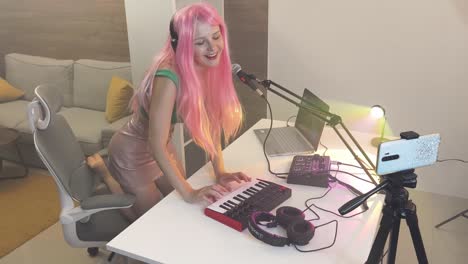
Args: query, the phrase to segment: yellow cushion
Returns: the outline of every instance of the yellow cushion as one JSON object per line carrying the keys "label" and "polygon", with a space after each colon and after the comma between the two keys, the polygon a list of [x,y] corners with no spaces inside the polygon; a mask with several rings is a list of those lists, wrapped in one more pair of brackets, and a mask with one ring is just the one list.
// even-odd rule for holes
{"label": "yellow cushion", "polygon": [[25,94],[23,91],[16,88],[12,86],[5,80],[1,78],[0,79],[0,103],[5,102],[12,101],[18,99],[24,95]]}
{"label": "yellow cushion", "polygon": [[133,94],[133,88],[131,84],[127,81],[118,77],[114,76],[111,81],[109,86],[107,95],[105,116],[106,120],[111,123],[129,114],[128,108],[129,102]]}

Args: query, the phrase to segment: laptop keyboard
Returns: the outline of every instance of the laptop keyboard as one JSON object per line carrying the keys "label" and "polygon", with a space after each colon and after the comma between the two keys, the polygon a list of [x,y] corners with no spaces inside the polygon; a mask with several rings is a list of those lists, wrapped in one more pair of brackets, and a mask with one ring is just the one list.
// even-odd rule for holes
{"label": "laptop keyboard", "polygon": [[296,130],[292,129],[274,129],[271,133],[267,142],[267,146],[273,148],[275,153],[297,153],[311,151],[310,147],[304,139]]}

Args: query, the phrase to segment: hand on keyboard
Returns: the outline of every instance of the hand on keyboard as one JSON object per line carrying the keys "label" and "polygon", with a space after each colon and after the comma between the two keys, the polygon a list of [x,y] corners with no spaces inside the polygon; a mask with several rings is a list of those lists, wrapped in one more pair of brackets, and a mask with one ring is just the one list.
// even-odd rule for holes
{"label": "hand on keyboard", "polygon": [[211,203],[215,202],[220,199],[229,192],[226,188],[218,184],[217,184],[206,186],[199,189],[194,190],[193,200],[194,202],[198,202],[204,200],[209,201],[207,202]]}
{"label": "hand on keyboard", "polygon": [[218,176],[217,179],[218,184],[219,184],[228,190],[231,191],[233,190],[231,185],[229,184],[233,182],[239,183],[244,182],[249,182],[251,181],[251,177],[250,177],[245,174],[241,172],[237,172],[231,173],[226,172]]}

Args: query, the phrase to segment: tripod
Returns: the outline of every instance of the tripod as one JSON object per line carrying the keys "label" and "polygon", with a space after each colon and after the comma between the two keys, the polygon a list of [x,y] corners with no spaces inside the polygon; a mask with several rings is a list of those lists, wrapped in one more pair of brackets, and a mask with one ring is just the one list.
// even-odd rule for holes
{"label": "tripod", "polygon": [[370,252],[369,256],[366,262],[370,264],[378,263],[382,257],[383,251],[388,236],[390,233],[390,242],[388,254],[388,263],[395,263],[396,253],[401,219],[405,218],[410,231],[414,247],[419,263],[428,263],[418,223],[416,211],[416,205],[409,199],[408,191],[403,187],[415,188],[417,183],[417,175],[413,173],[414,170],[392,173],[383,177],[386,179],[380,184],[386,192],[385,200],[385,204],[382,211],[383,216],[380,223],[380,226]]}
{"label": "tripod", "polygon": [[409,227],[414,246],[419,263],[428,263],[418,223],[416,212],[416,205],[409,199],[408,191],[403,187],[415,188],[417,183],[417,176],[414,172],[414,168],[410,170],[397,172],[383,176],[384,180],[372,190],[367,193],[357,197],[349,201],[337,210],[343,215],[351,211],[367,200],[371,196],[383,189],[386,193],[385,200],[385,204],[382,210],[383,217],[381,218],[379,229],[366,262],[368,264],[376,264],[380,262],[387,239],[390,233],[390,243],[389,248],[388,263],[395,263],[396,254],[400,224],[401,219],[405,218]]}

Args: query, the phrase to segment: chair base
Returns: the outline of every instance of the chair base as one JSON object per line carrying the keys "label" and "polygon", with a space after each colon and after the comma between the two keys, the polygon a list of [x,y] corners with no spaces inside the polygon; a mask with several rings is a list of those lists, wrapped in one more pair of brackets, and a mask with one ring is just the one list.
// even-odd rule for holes
{"label": "chair base", "polygon": [[97,247],[89,247],[91,248],[87,248],[87,253],[88,251],[89,256],[93,257],[97,256],[97,255],[99,252],[99,248]]}

